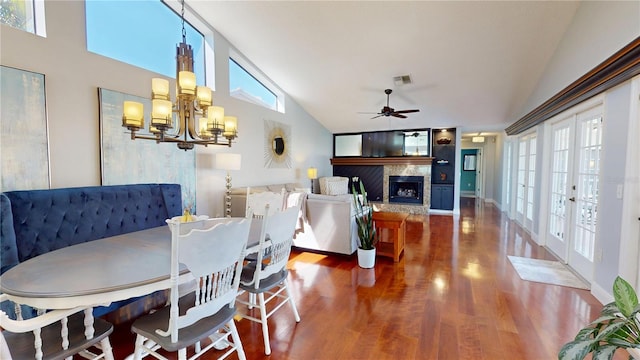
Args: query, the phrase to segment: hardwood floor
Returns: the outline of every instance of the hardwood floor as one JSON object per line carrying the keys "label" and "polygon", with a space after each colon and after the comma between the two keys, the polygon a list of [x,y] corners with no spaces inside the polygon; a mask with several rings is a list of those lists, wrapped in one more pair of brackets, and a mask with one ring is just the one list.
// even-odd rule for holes
{"label": "hardwood floor", "polygon": [[[473,198],[464,198],[460,216],[440,215],[412,215],[408,228],[405,251],[398,264],[387,258],[378,258],[374,270],[359,269],[355,258],[295,251],[291,254],[289,282],[294,293],[302,321],[296,324],[288,307],[281,308],[269,321],[272,355],[264,357],[261,330],[258,324],[243,320],[237,324],[248,359],[512,359],[555,359],[561,346],[572,338],[579,329],[598,316],[601,305],[588,291],[524,281],[520,279],[506,256],[511,255],[543,259],[554,259],[545,249],[536,245],[522,229],[504,216],[492,205],[474,205]],[[121,324],[111,338],[117,360],[133,351],[134,336],[130,334],[128,324]],[[214,359],[214,352],[202,358]],[[626,359],[622,352],[615,359]]]}

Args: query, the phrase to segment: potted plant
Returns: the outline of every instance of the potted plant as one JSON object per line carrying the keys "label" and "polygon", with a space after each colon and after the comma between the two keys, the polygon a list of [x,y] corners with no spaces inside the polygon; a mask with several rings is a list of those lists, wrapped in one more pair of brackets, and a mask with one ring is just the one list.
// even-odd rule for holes
{"label": "potted plant", "polygon": [[584,359],[590,352],[593,360],[612,359],[615,351],[620,348],[627,350],[634,359],[640,360],[640,308],[637,295],[632,286],[619,276],[614,280],[613,289],[615,301],[604,306],[599,317],[586,327],[580,330],[574,340],[564,345],[557,356],[561,360]]}
{"label": "potted plant", "polygon": [[[357,178],[353,178],[351,186],[356,212],[356,220],[359,242],[357,251],[358,257],[358,263],[361,268],[373,268],[375,264],[375,256],[376,252],[375,248],[376,236],[376,231],[373,222],[372,214],[373,210],[368,204],[366,192],[363,183]],[[355,184],[356,180],[359,184],[360,196],[356,190]]]}

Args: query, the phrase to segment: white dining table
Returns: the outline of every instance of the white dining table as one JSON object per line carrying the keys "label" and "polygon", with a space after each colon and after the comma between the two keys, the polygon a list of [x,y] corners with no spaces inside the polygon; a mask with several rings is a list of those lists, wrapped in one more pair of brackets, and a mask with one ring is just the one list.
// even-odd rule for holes
{"label": "white dining table", "polygon": [[[38,308],[51,309],[63,309],[81,306],[106,306],[113,302],[150,294],[156,291],[170,288],[171,234],[168,225],[87,242],[63,248],[43,254],[23,262],[5,272],[0,278],[0,291],[16,302]],[[253,218],[250,232],[247,252],[255,251],[259,240],[261,221]],[[181,280],[186,281],[189,276],[186,268],[181,268]]]}

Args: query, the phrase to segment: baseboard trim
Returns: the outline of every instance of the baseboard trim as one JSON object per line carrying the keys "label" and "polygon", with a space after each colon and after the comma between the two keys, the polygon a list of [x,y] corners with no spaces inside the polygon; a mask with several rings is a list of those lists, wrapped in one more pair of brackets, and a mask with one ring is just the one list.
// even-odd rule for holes
{"label": "baseboard trim", "polygon": [[610,303],[614,301],[614,298],[612,294],[611,294],[603,288],[593,281],[591,284],[591,294],[599,301],[604,305]]}

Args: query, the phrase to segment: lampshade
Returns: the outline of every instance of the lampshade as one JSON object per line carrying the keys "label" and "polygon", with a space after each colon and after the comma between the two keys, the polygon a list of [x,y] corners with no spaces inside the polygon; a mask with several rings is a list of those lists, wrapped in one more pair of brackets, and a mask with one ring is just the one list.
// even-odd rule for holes
{"label": "lampshade", "polygon": [[143,127],[144,125],[143,104],[138,102],[130,101],[125,101],[123,105],[123,126],[128,127],[139,129]]}
{"label": "lampshade", "polygon": [[179,95],[195,95],[196,87],[196,78],[195,73],[188,71],[179,71],[178,78],[179,91]]}
{"label": "lampshade", "polygon": [[208,129],[208,119],[203,117],[199,119],[199,136],[204,138],[208,138],[212,135],[210,131]]}
{"label": "lampshade", "polygon": [[208,110],[208,129],[210,132],[221,133],[224,129],[224,108],[219,106],[211,106]]}
{"label": "lampshade", "polygon": [[481,136],[476,136],[472,137],[472,142],[475,143],[483,143],[485,140],[485,138]]}
{"label": "lampshade", "polygon": [[152,102],[152,107],[151,124],[159,128],[166,127],[171,127],[171,123],[172,105],[171,101],[167,100],[154,99]]}
{"label": "lampshade", "polygon": [[307,169],[307,175],[309,179],[314,180],[312,179],[317,179],[317,168],[313,167],[311,167]]}
{"label": "lampshade", "polygon": [[205,107],[213,105],[212,104],[212,96],[211,89],[205,86],[197,86],[196,90],[196,94],[199,106],[201,107]]}
{"label": "lampshade", "polygon": [[152,78],[152,99],[156,99],[169,100],[169,81],[165,79],[159,78]]}
{"label": "lampshade", "polygon": [[241,166],[241,154],[227,153],[217,153],[215,158],[216,162],[216,168],[229,171],[234,170],[240,170]]}
{"label": "lampshade", "polygon": [[237,118],[233,116],[225,116],[224,119],[224,131],[223,135],[226,137],[230,137],[228,136],[234,137],[236,136],[237,128]]}

